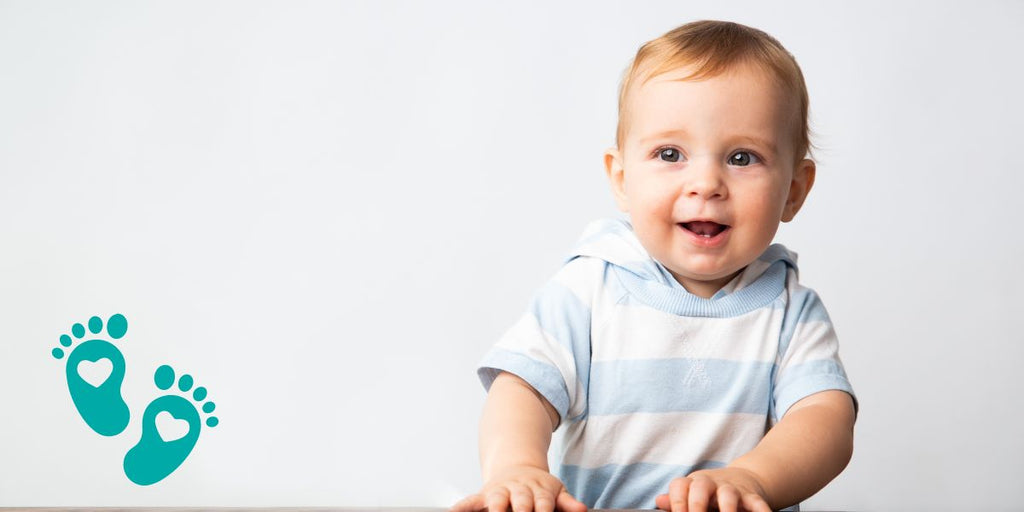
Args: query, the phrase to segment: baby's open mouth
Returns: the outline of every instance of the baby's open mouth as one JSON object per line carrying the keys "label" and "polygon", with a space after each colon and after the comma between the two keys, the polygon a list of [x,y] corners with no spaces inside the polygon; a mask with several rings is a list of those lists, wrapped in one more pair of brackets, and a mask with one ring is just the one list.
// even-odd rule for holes
{"label": "baby's open mouth", "polygon": [[707,238],[711,238],[720,234],[730,228],[730,226],[710,221],[692,221],[679,224],[685,229],[697,235]]}

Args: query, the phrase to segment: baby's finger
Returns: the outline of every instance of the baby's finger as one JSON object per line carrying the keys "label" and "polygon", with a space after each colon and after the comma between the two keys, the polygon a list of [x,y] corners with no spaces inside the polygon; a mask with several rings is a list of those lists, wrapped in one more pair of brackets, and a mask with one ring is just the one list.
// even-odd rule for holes
{"label": "baby's finger", "polygon": [[540,488],[535,488],[533,491],[534,512],[554,512],[556,505],[556,498],[548,489]]}
{"label": "baby's finger", "polygon": [[668,511],[671,509],[670,504],[669,498],[669,494],[661,494],[656,496],[655,504],[657,509]]}
{"label": "baby's finger", "polygon": [[720,512],[737,512],[740,499],[739,493],[736,488],[729,484],[725,484],[718,488],[716,494],[717,505]]}
{"label": "baby's finger", "polygon": [[510,493],[509,504],[511,505],[513,512],[533,512],[534,498],[533,492],[528,486],[518,483],[509,483],[508,486]]}
{"label": "baby's finger", "polygon": [[449,512],[476,512],[484,509],[485,507],[483,496],[479,494],[475,494],[466,497],[454,504],[449,510]]}
{"label": "baby's finger", "polygon": [[688,507],[687,512],[706,512],[711,499],[715,494],[717,486],[714,481],[706,477],[698,477],[693,478],[688,490]]}
{"label": "baby's finger", "polygon": [[690,488],[692,483],[692,479],[685,477],[673,479],[670,483],[668,501],[668,510],[672,512],[689,512],[690,508],[689,503]]}
{"label": "baby's finger", "polygon": [[492,489],[485,497],[485,504],[488,512],[507,512],[509,505],[509,490],[503,487]]}
{"label": "baby's finger", "polygon": [[575,498],[565,490],[563,488],[556,498],[556,503],[557,509],[563,512],[587,512],[587,506]]}
{"label": "baby's finger", "polygon": [[771,509],[762,496],[752,493],[743,495],[741,499],[744,509],[749,512],[771,512]]}

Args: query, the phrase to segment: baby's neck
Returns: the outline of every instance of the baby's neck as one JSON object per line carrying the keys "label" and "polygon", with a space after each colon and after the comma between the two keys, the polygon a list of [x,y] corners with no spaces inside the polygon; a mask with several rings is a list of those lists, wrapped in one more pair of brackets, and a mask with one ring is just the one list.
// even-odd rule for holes
{"label": "baby's neck", "polygon": [[684,277],[670,271],[678,283],[684,287],[688,292],[701,298],[710,299],[739,275],[741,274],[746,267],[745,267],[727,276],[721,278],[710,280],[697,280]]}

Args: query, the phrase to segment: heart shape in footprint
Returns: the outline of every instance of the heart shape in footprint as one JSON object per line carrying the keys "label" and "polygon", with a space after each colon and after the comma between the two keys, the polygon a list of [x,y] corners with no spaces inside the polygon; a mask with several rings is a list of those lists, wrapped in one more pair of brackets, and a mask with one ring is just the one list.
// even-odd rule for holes
{"label": "heart shape in footprint", "polygon": [[108,359],[102,358],[94,362],[86,360],[80,361],[76,369],[79,376],[87,383],[93,387],[98,388],[109,378],[113,370],[113,363]]}
{"label": "heart shape in footprint", "polygon": [[189,433],[189,422],[185,420],[176,418],[170,412],[162,411],[155,416],[155,423],[157,432],[162,440],[166,442],[171,442],[182,438]]}

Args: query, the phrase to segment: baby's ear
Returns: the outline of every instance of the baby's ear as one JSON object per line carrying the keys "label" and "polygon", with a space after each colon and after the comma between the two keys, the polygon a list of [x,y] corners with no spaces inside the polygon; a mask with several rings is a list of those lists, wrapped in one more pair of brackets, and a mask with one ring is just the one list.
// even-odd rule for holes
{"label": "baby's ear", "polygon": [[612,190],[613,196],[620,211],[628,213],[628,205],[624,177],[624,168],[622,162],[622,156],[620,152],[617,148],[608,148],[604,154],[604,161],[606,169],[606,173]]}
{"label": "baby's ear", "polygon": [[813,160],[808,159],[804,159],[796,164],[790,185],[789,192],[784,209],[782,219],[783,222],[789,222],[794,218],[802,206],[814,183],[816,170],[816,165]]}

